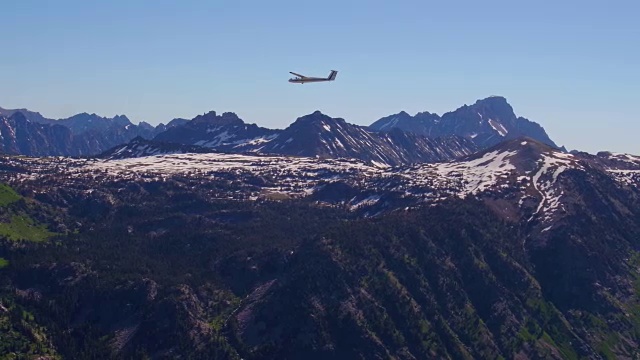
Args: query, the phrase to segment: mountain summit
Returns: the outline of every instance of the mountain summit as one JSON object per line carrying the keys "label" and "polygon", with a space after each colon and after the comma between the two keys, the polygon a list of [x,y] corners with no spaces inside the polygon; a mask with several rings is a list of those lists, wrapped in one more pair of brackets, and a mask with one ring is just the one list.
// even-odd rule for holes
{"label": "mountain summit", "polygon": [[156,141],[189,145],[201,146],[218,150],[239,152],[250,151],[259,149],[259,145],[275,137],[278,131],[260,127],[255,124],[247,124],[234,113],[230,112],[226,112],[221,115],[217,115],[215,111],[210,112],[197,116],[193,119],[169,128],[165,131],[158,134],[154,139]]}
{"label": "mountain summit", "polygon": [[244,124],[244,121],[239,118],[235,113],[231,112],[225,112],[221,115],[217,115],[216,111],[211,111],[202,115],[196,116],[192,121],[193,124],[206,124],[222,126],[229,125],[239,125]]}
{"label": "mountain summit", "polygon": [[412,116],[404,112],[382,118],[370,125],[370,129],[377,131],[388,131],[395,127],[413,133],[433,137],[457,135],[471,140],[481,148],[487,148],[505,140],[518,138],[523,136],[531,138],[557,148],[559,148],[549,137],[540,125],[525,118],[517,116],[511,106],[503,96],[492,96],[477,101],[472,105],[465,105],[451,112],[447,112],[441,116],[427,112],[423,112]]}

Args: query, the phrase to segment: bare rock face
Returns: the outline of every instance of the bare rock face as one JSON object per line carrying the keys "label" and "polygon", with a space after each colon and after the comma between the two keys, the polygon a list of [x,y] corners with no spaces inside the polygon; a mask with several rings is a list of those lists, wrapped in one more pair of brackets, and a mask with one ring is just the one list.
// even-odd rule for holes
{"label": "bare rock face", "polygon": [[0,115],[0,151],[9,154],[16,154],[32,156],[86,156],[98,154],[114,146],[127,142],[136,137],[152,138],[162,127],[156,128],[144,122],[137,125],[132,124],[126,116],[117,116],[113,118],[104,118],[94,114],[79,114],[67,119],[42,121],[30,120],[35,116],[29,116],[30,112],[26,115],[20,111],[15,111],[10,116]]}
{"label": "bare rock face", "polygon": [[311,114],[301,117],[279,134],[277,138],[269,142],[260,151],[264,153],[327,158],[353,158],[363,160],[367,162],[388,165],[396,165],[426,162],[446,161],[472,153],[476,150],[475,144],[460,137],[451,137],[431,139],[424,136],[411,134],[396,130],[389,133],[377,133],[363,127],[347,123],[343,118],[332,118],[317,111]]}
{"label": "bare rock face", "polygon": [[472,105],[465,105],[453,111],[440,116],[426,112],[421,113],[411,116],[405,112],[385,117],[370,125],[371,130],[387,132],[396,127],[405,131],[432,137],[451,136],[456,135],[472,140],[480,149],[484,149],[506,140],[522,137],[528,137],[558,149],[558,147],[549,137],[540,125],[525,118],[516,116],[513,109],[504,97],[494,96],[485,99],[479,100]]}
{"label": "bare rock face", "polygon": [[66,127],[59,125],[48,125],[29,121],[21,112],[17,112],[8,117],[0,116],[0,151],[7,154],[20,154],[33,156],[58,155],[64,154],[73,147],[74,141],[71,131]]}
{"label": "bare rock face", "polygon": [[277,136],[278,131],[259,127],[254,124],[247,124],[234,113],[228,112],[218,115],[215,111],[211,111],[205,114],[196,116],[193,120],[187,121],[180,125],[174,126],[160,133],[154,137],[154,141],[169,143],[198,146],[221,151],[235,152],[258,151],[265,142],[270,140]]}

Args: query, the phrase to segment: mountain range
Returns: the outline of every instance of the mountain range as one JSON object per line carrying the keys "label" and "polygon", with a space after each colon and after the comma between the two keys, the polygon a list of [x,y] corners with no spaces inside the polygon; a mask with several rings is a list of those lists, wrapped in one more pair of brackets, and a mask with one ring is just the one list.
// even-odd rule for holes
{"label": "mountain range", "polygon": [[[47,119],[38,113],[22,109],[0,111],[0,123],[2,151],[9,154],[20,154],[32,156],[58,155],[75,156],[96,156],[104,152],[115,153],[114,147],[121,147],[137,137],[156,142],[157,151],[162,151],[163,144],[169,143],[203,147],[216,151],[239,153],[254,153],[321,157],[326,158],[352,158],[392,166],[415,163],[451,160],[492,146],[503,140],[526,136],[557,148],[541,126],[516,115],[503,97],[490,97],[441,116],[422,112],[413,117],[403,112],[380,119],[367,127],[351,124],[340,118],[332,118],[318,111],[299,118],[285,129],[269,129],[246,123],[234,113],[224,113],[220,115],[213,111],[197,116],[193,120],[178,119],[154,127],[145,122],[135,125],[124,115],[107,118],[85,113],[58,120]],[[131,148],[118,154],[136,154]],[[129,145],[137,146],[138,141]]]}
{"label": "mountain range", "polygon": [[175,119],[165,125],[161,123],[155,127],[145,122],[134,124],[124,115],[118,115],[112,118],[101,117],[95,114],[82,113],[67,118],[56,120],[46,118],[39,113],[23,109],[15,109],[11,110],[0,108],[0,151],[7,154],[18,154],[32,156],[90,156],[95,155],[120,144],[126,143],[136,137],[152,138],[159,133],[172,127],[183,124],[187,120]]}
{"label": "mountain range", "polygon": [[[429,138],[397,130],[386,133],[375,132],[363,127],[347,123],[344,119],[332,118],[317,111],[311,114],[301,117],[284,130],[273,130],[259,127],[254,124],[246,124],[233,113],[225,113],[221,115],[212,112],[199,116],[180,127],[175,127],[157,135],[152,141],[157,142],[186,144],[224,152],[287,155],[327,158],[354,158],[373,163],[395,165],[418,162],[431,162],[451,159],[474,152],[477,148],[474,143],[463,138],[454,136],[439,138]],[[125,143],[121,148],[127,148],[134,145]],[[161,151],[162,145],[158,143],[156,147]]]}

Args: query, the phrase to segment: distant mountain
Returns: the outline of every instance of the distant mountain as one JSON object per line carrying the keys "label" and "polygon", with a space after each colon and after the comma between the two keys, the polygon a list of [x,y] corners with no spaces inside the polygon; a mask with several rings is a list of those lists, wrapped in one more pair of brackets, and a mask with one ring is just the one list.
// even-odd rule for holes
{"label": "distant mountain", "polygon": [[22,112],[18,111],[8,117],[0,115],[0,151],[9,154],[16,154],[32,156],[85,156],[94,155],[116,145],[128,142],[131,138],[140,137],[142,133],[148,137],[153,133],[153,128],[149,129],[143,122],[139,125],[119,123],[105,124],[103,118],[94,118],[96,123],[102,123],[94,128],[87,127],[85,122],[76,118],[74,123],[66,123],[62,121],[56,121],[50,124],[35,122],[28,119]]}
{"label": "distant mountain", "polygon": [[[181,126],[185,124],[190,121],[188,119],[180,118],[175,118],[165,125],[164,123],[161,123],[154,128],[156,133],[157,134],[161,133],[175,127]],[[154,126],[150,125],[148,125],[152,127]]]}
{"label": "distant mountain", "polygon": [[392,165],[449,160],[472,153],[476,150],[475,144],[460,137],[454,137],[431,139],[397,130],[387,133],[381,133],[373,132],[364,127],[351,124],[340,118],[332,118],[317,111],[309,115],[301,117],[261,148],[261,152],[275,154],[327,158],[353,158],[380,164]]}
{"label": "distant mountain", "polygon": [[107,131],[114,127],[125,127],[132,124],[126,116],[122,115],[116,115],[115,117],[111,118],[102,117],[96,114],[81,113],[68,118],[58,120],[57,123],[65,126],[71,129],[74,134],[80,134],[89,131]]}
{"label": "distant mountain", "polygon": [[57,123],[65,126],[72,130],[72,133],[80,139],[85,139],[85,141],[79,140],[81,147],[76,153],[72,153],[72,155],[91,155],[99,153],[117,145],[125,143],[136,137],[141,137],[149,139],[155,136],[162,128],[159,129],[143,121],[137,125],[133,124],[125,115],[117,115],[112,118],[102,117],[95,114],[81,113],[65,119],[58,120]]}
{"label": "distant mountain", "polygon": [[60,125],[49,125],[31,121],[21,112],[15,112],[8,116],[0,115],[0,152],[7,154],[19,154],[31,156],[66,155],[74,148],[74,138],[71,132],[67,127]]}
{"label": "distant mountain", "polygon": [[166,126],[162,124],[156,127],[144,122],[134,125],[125,115],[118,115],[112,118],[102,117],[95,114],[81,113],[65,119],[55,120],[45,118],[39,113],[24,109],[9,110],[0,108],[0,119],[4,120],[3,148],[6,153],[36,156],[58,155],[71,156],[89,156],[98,154],[118,145],[129,142],[133,138],[140,137],[148,139],[153,138],[156,134],[169,128],[183,124],[183,119],[175,119]]}
{"label": "distant mountain", "polygon": [[212,111],[185,123],[169,129],[157,135],[153,140],[158,141],[200,146],[226,152],[255,153],[327,158],[352,158],[385,165],[392,165],[449,160],[472,153],[478,149],[473,142],[456,136],[431,139],[420,135],[410,134],[397,129],[388,133],[373,132],[364,127],[351,124],[340,118],[332,118],[318,111],[299,118],[284,130],[273,130],[260,127],[254,124],[247,124],[234,113],[225,113],[218,115]]}
{"label": "distant mountain", "polygon": [[234,113],[228,112],[218,115],[214,110],[205,114],[197,116],[192,121],[180,121],[183,119],[175,119],[167,125],[168,129],[154,137],[155,141],[169,142],[206,147],[218,150],[241,152],[246,151],[259,151],[263,144],[275,138],[280,131],[263,128],[253,124],[247,124]]}
{"label": "distant mountain", "polygon": [[377,131],[388,131],[394,128],[398,128],[406,131],[431,137],[436,137],[457,135],[470,139],[481,148],[487,148],[503,141],[525,136],[549,145],[555,148],[559,148],[549,137],[540,125],[525,118],[516,116],[513,109],[504,97],[495,96],[480,100],[472,105],[465,105],[452,112],[448,112],[441,116],[427,112],[419,113],[413,116],[403,112],[382,118],[370,125],[370,129]]}
{"label": "distant mountain", "polygon": [[435,126],[441,119],[439,115],[426,112],[417,113],[414,117],[403,111],[400,112],[400,113],[381,118],[369,126],[370,129],[376,131],[389,131],[393,129],[401,129],[408,132],[425,135],[426,136],[434,136],[438,135],[434,131]]}
{"label": "distant mountain", "polygon": [[571,153],[581,158],[590,160],[591,162],[596,163],[606,169],[614,169],[611,171],[616,171],[622,169],[635,171],[640,170],[640,156],[630,155],[632,154],[614,153],[606,151],[599,152],[595,155],[586,153],[587,152],[572,151]]}
{"label": "distant mountain", "polygon": [[33,122],[45,124],[54,124],[56,120],[46,118],[39,113],[31,111],[27,109],[5,109],[0,107],[0,116],[3,116],[7,118],[11,117],[14,113],[19,112],[23,114],[25,118]]}
{"label": "distant mountain", "polygon": [[[441,116],[425,112],[412,116],[404,112],[381,119],[368,127],[353,125],[340,118],[332,118],[318,111],[300,118],[283,130],[266,128],[246,123],[234,113],[228,112],[218,114],[214,111],[199,115],[191,120],[176,118],[165,124],[154,126],[144,122],[135,125],[124,115],[118,115],[111,118],[85,113],[58,120],[47,119],[38,113],[23,109],[17,110],[1,110],[6,114],[14,115],[20,113],[32,125],[21,127],[20,140],[8,140],[5,150],[9,153],[37,155],[95,156],[138,137],[163,143],[171,143],[208,148],[216,151],[240,153],[257,153],[328,158],[352,158],[385,165],[397,165],[451,160],[497,144],[505,140],[526,136],[556,148],[555,144],[538,124],[517,116],[504,97],[490,97]],[[6,134],[16,130],[11,127],[15,122],[6,122]],[[62,126],[69,131],[49,127]]]}

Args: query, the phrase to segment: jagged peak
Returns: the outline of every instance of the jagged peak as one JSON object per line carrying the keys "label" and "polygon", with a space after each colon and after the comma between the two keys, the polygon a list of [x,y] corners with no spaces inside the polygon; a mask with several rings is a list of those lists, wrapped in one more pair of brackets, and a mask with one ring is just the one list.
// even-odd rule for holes
{"label": "jagged peak", "polygon": [[[171,127],[178,126],[188,123],[189,121],[188,119],[180,118],[174,118],[166,124],[167,127]],[[163,125],[162,123],[158,125]]]}
{"label": "jagged peak", "polygon": [[10,117],[9,115],[9,119],[11,119],[21,121],[28,121],[28,120],[25,114],[20,111],[15,111]]}
{"label": "jagged peak", "polygon": [[512,107],[508,102],[506,98],[501,96],[491,96],[486,98],[477,100],[474,104],[470,105],[466,104],[453,111],[443,114],[443,118],[457,117],[461,113],[473,112],[476,113],[484,119],[482,120],[489,120],[484,118],[483,114],[485,115],[501,117],[516,118],[516,116]]}
{"label": "jagged peak", "polygon": [[428,111],[424,111],[416,113],[415,118],[422,117],[428,117],[439,118],[440,116],[436,113],[432,113]]}
{"label": "jagged peak", "polygon": [[129,121],[130,120],[127,116],[123,114],[121,115],[118,114],[116,115],[111,119],[116,120],[125,120]]}
{"label": "jagged peak", "polygon": [[381,120],[386,120],[400,118],[410,118],[414,117],[410,115],[410,114],[403,110],[400,111],[400,112],[383,117]]}
{"label": "jagged peak", "polygon": [[232,112],[225,112],[219,117],[223,120],[227,120],[231,121],[240,120],[240,119],[236,113]]}
{"label": "jagged peak", "polygon": [[475,104],[482,103],[489,103],[504,104],[508,104],[506,97],[498,95],[492,95],[482,99],[478,99]]}
{"label": "jagged peak", "polygon": [[335,124],[344,124],[347,122],[341,118],[333,118],[325,114],[318,110],[313,112],[313,113],[297,118],[295,122],[290,125],[290,127],[295,127],[300,126],[306,124],[314,124],[319,125],[324,124],[328,125]]}
{"label": "jagged peak", "polygon": [[194,124],[208,124],[206,123],[221,125],[244,124],[244,121],[238,117],[236,113],[230,112],[225,112],[221,115],[217,115],[216,111],[210,111],[202,115],[198,115],[190,121]]}
{"label": "jagged peak", "polygon": [[492,96],[487,98],[478,100],[476,102],[472,107],[479,108],[479,111],[486,111],[491,112],[499,116],[503,116],[516,117],[516,116],[512,107],[508,102],[506,98],[501,96]]}
{"label": "jagged peak", "polygon": [[417,126],[423,126],[427,124],[437,124],[440,120],[440,116],[429,112],[419,112],[413,117],[404,110],[399,113],[387,116],[380,119],[370,125],[369,128],[375,131],[389,131],[394,128],[401,128],[407,131],[411,131],[410,128],[414,128]]}
{"label": "jagged peak", "polygon": [[122,117],[126,118],[128,120],[125,115],[116,115],[112,118],[104,117],[99,115],[95,113],[91,113],[83,112],[74,115],[65,119],[59,119],[62,120],[83,120],[89,118],[87,119],[96,120],[113,120],[118,119]]}
{"label": "jagged peak", "polygon": [[117,115],[112,118],[113,123],[117,124],[122,126],[131,125],[132,123],[129,118],[125,115]]}

